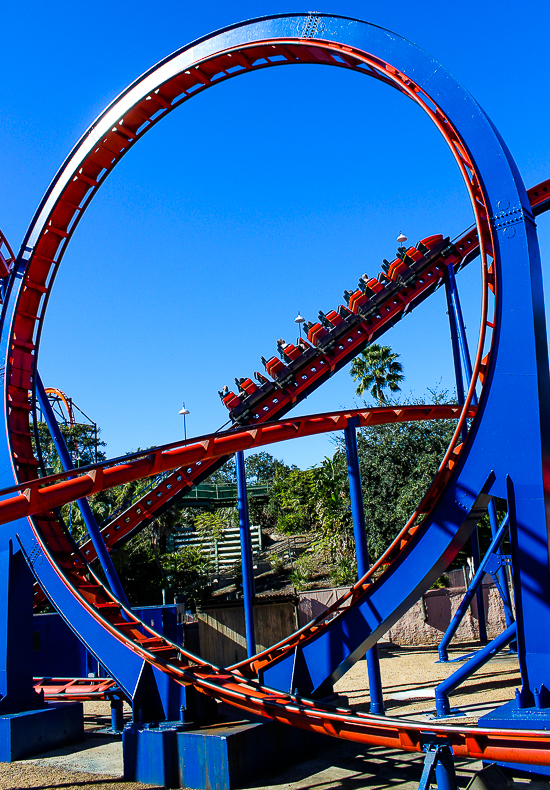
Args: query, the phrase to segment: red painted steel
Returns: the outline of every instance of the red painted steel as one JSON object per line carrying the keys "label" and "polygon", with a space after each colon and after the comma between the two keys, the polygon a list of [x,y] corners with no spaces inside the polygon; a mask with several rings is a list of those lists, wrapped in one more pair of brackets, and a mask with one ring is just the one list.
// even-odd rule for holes
{"label": "red painted steel", "polygon": [[15,258],[14,254],[10,246],[8,241],[0,229],[0,280],[8,277],[12,268]]}
{"label": "red painted steel", "polygon": [[110,678],[34,678],[34,685],[35,691],[44,693],[45,700],[52,701],[83,701],[106,700],[110,698],[115,691],[120,694],[117,684]]}
{"label": "red painted steel", "polygon": [[[54,203],[46,227],[39,233],[27,268],[14,319],[7,367],[10,445],[17,477],[28,493],[1,504],[13,519],[29,512],[40,513],[32,522],[36,538],[56,573],[103,625],[129,648],[182,683],[192,683],[205,692],[251,712],[345,739],[421,752],[425,724],[385,719],[334,709],[266,689],[238,674],[203,664],[192,669],[185,665],[200,661],[143,626],[116,602],[82,562],[71,556],[71,547],[51,509],[66,500],[68,486],[74,499],[128,479],[148,476],[193,458],[193,464],[214,457],[214,447],[222,454],[255,445],[256,435],[302,435],[293,428],[299,421],[286,421],[276,426],[259,425],[214,439],[195,445],[196,457],[186,447],[156,452],[127,464],[95,470],[74,480],[63,480],[41,489],[35,480],[36,462],[32,453],[28,419],[28,398],[32,383],[37,329],[52,280],[51,276],[80,217],[100,183],[139,136],[182,101],[216,81],[229,78],[236,65],[247,71],[272,66],[272,58],[283,58],[284,62],[328,63],[369,73],[397,87],[422,107],[447,141],[465,180],[475,213],[484,284],[481,327],[472,380],[452,441],[433,486],[397,540],[383,557],[393,559],[414,529],[417,516],[428,509],[441,490],[458,448],[461,430],[473,413],[470,405],[483,365],[482,353],[494,322],[488,320],[488,286],[498,297],[498,286],[487,262],[492,250],[492,235],[484,193],[475,167],[449,120],[416,83],[386,63],[363,52],[332,43],[291,39],[270,41],[217,54],[165,83],[128,111],[106,135],[101,135]],[[546,732],[467,729],[437,726],[428,728],[452,746],[456,755],[485,759],[550,765],[550,735]],[[268,409],[256,423],[266,422],[276,414]],[[180,473],[192,483],[191,470]]]}
{"label": "red painted steel", "polygon": [[[190,486],[188,476],[180,469],[147,493],[125,511],[117,516],[111,523],[102,530],[102,536],[110,550],[129,534],[137,531],[142,523],[153,516],[158,509]],[[477,229],[473,229],[454,242],[454,246],[460,255],[461,261],[474,256],[478,250]],[[531,204],[534,209],[550,199],[550,179],[529,189],[528,194]],[[81,548],[88,561],[93,561],[95,557],[95,552],[90,540]],[[494,291],[494,280],[493,273],[490,267],[487,278],[489,288]],[[480,378],[483,384],[483,374],[488,358],[484,358],[480,366]],[[407,303],[403,304],[405,311]],[[388,324],[392,323],[388,318]]]}
{"label": "red painted steel", "polygon": [[[19,490],[21,493],[0,501],[0,524],[20,518],[45,513],[84,496],[89,496],[112,487],[141,479],[190,464],[195,464],[254,448],[295,438],[343,430],[351,417],[357,418],[361,426],[406,422],[418,420],[458,419],[462,412],[462,406],[445,405],[379,407],[368,409],[349,410],[301,417],[224,432],[147,450],[145,454],[126,463],[107,461],[87,467],[27,481],[19,485],[0,490],[0,496]],[[475,416],[475,408],[471,406],[468,415],[471,419]]]}

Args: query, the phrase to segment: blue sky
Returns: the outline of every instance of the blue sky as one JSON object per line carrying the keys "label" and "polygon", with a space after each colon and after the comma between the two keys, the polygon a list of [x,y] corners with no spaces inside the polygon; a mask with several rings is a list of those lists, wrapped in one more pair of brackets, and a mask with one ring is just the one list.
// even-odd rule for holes
{"label": "blue sky", "polygon": [[[377,82],[341,70],[305,66],[268,70],[226,82],[192,99],[145,136],[116,168],[87,211],[67,251],[51,299],[40,352],[40,369],[45,385],[60,387],[102,427],[109,455],[177,439],[182,435],[181,402],[189,407],[188,434],[212,432],[228,419],[216,390],[261,367],[260,357],[273,355],[277,337],[295,338],[294,318],[298,310],[309,320],[337,305],[363,272],[377,273],[382,257],[391,258],[401,230],[414,242],[431,233],[457,234],[473,220],[465,191],[450,153],[419,108]],[[71,147],[103,108],[127,85],[156,62],[193,39],[242,19],[290,10],[282,2],[132,3],[31,2],[21,8],[11,4],[3,10],[0,224],[16,250],[48,184]],[[374,4],[347,0],[318,3],[316,10],[358,17],[398,32],[431,53],[461,81],[486,110],[510,147],[528,187],[550,176],[547,35],[550,12],[542,0],[532,3],[524,18],[493,1],[449,6],[434,1]],[[385,337],[404,362],[404,394],[423,395],[429,387],[454,388],[444,297],[440,292]],[[345,369],[297,408],[302,414],[356,406],[353,382]],[[328,437],[319,437],[274,447],[274,455],[305,468],[333,450]],[[472,344],[478,327],[479,271],[475,263],[458,278]],[[538,222],[545,275],[550,263],[549,219],[543,216]]]}

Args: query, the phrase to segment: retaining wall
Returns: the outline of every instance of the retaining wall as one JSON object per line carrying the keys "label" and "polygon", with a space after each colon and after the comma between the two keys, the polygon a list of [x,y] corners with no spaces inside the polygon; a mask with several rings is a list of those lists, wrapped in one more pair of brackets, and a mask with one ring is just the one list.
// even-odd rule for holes
{"label": "retaining wall", "polygon": [[[403,646],[425,646],[438,645],[460,603],[465,592],[465,585],[429,590],[385,635],[385,639],[395,644]],[[298,621],[300,627],[323,612],[349,589],[344,587],[300,592],[298,603]],[[503,631],[506,625],[502,600],[498,591],[490,577],[486,576],[486,581],[483,585],[483,592],[487,622],[487,632],[490,640]],[[479,638],[479,628],[477,606],[475,599],[462,621],[452,643],[475,641]],[[460,576],[456,575],[451,578],[451,582],[455,583],[460,580]]]}

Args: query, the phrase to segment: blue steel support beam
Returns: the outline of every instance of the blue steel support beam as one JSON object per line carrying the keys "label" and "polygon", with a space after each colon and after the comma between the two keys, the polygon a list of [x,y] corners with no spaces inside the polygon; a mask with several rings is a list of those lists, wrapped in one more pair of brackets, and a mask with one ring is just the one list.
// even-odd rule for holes
{"label": "blue steel support beam", "polygon": [[[102,537],[100,531],[87,499],[78,499],[77,503],[108,584],[113,593],[125,606],[129,606],[126,596]],[[36,375],[36,391],[41,410],[46,422],[64,470],[69,472],[74,466],[45,390],[40,375]]]}
{"label": "blue steel support beam", "polygon": [[[453,359],[458,403],[462,405],[465,399],[464,387],[458,333],[450,283],[450,271],[453,267],[448,267],[445,277],[445,288],[449,321],[452,347]],[[466,425],[463,431],[463,440],[468,433]]]}
{"label": "blue steel support beam", "polygon": [[[455,275],[453,267],[448,265],[445,278],[445,286],[451,335],[452,347],[457,390],[457,397],[460,404],[464,403],[464,382],[461,363],[461,355],[468,385],[472,378],[472,366]],[[487,643],[487,634],[484,602],[482,588],[479,588],[476,597],[478,613],[479,639],[482,644]],[[480,565],[480,557],[478,531],[476,528],[470,540],[475,573]],[[462,433],[462,440],[466,440],[468,430],[465,423]],[[474,390],[473,403],[477,403],[477,397]]]}
{"label": "blue steel support beam", "polygon": [[[32,661],[33,657],[32,636],[33,632],[32,611],[32,591],[33,577],[18,546],[10,540],[0,551],[0,716],[6,713],[34,710],[45,707],[43,693],[39,694],[34,690]],[[7,746],[0,743],[0,755],[5,755]],[[1,756],[2,760],[11,759]]]}
{"label": "blue steel support beam", "polygon": [[244,610],[247,654],[249,658],[256,654],[253,611],[254,585],[252,549],[249,524],[244,451],[238,451],[236,455],[238,510],[241,550]]}
{"label": "blue steel support beam", "polygon": [[446,631],[439,645],[438,652],[440,661],[444,662],[448,661],[448,653],[447,648],[476,593],[481,584],[486,571],[485,570],[493,554],[499,547],[508,529],[509,523],[508,517],[506,517],[491,543],[459,606]]}
{"label": "blue steel support beam", "polygon": [[[455,273],[453,267],[449,266],[447,269],[447,275],[445,280],[448,304],[450,303],[451,310],[454,318],[454,325],[456,329],[458,343],[462,358],[466,379],[469,385],[472,378],[473,372],[467,338],[456,281]],[[477,396],[475,392],[471,403],[477,404]],[[456,360],[455,362],[455,371],[456,369]]]}
{"label": "blue steel support beam", "polygon": [[[366,574],[370,566],[366,534],[364,511],[356,432],[357,420],[350,421],[344,431],[351,506],[358,575],[359,580]],[[384,714],[383,692],[381,679],[378,649],[378,645],[374,645],[366,654],[370,696],[370,712],[374,714]]]}
{"label": "blue steel support beam", "polygon": [[494,655],[516,638],[516,624],[512,623],[497,637],[481,649],[471,658],[451,675],[436,687],[435,691],[436,711],[436,716],[439,718],[451,715],[451,709],[449,704],[448,695],[466,679],[489,660]]}
{"label": "blue steel support beam", "polygon": [[438,790],[458,790],[454,765],[454,760],[451,748],[445,744],[431,742],[424,745],[423,750],[426,754],[421,778],[418,786],[418,790],[429,790],[435,777],[435,779]]}
{"label": "blue steel support beam", "polygon": [[[507,627],[511,625],[514,621],[512,613],[512,606],[506,571],[502,564],[497,573],[497,577],[501,595],[503,599],[504,612]],[[495,538],[499,528],[496,507],[493,499],[491,501],[488,508],[492,537]],[[502,549],[500,544],[495,553],[500,556],[502,555]]]}
{"label": "blue steel support beam", "polygon": [[[328,629],[321,629],[303,645],[302,654],[314,688],[330,676],[335,680],[358,655],[362,655],[444,570],[456,547],[467,537],[490,496],[506,497],[509,476],[514,509],[511,519],[519,656],[524,686],[523,704],[534,705],[534,690],[549,684],[548,633],[550,626],[550,566],[548,544],[550,517],[550,486],[542,471],[550,461],[550,388],[541,266],[532,211],[519,172],[507,147],[482,109],[443,67],[414,45],[389,31],[355,20],[321,14],[297,14],[285,17],[279,15],[234,25],[179,50],[130,86],[102,114],[74,148],[48,190],[25,237],[16,265],[15,285],[7,291],[3,310],[0,361],[6,364],[3,425],[7,426],[7,443],[0,443],[0,472],[8,478],[32,474],[15,450],[24,443],[16,434],[18,421],[27,405],[27,380],[33,376],[40,334],[31,334],[38,324],[24,308],[29,299],[27,283],[45,282],[43,271],[48,259],[57,268],[73,234],[62,229],[64,247],[54,246],[56,213],[63,215],[74,183],[80,190],[82,168],[94,154],[98,140],[121,133],[114,125],[158,89],[160,101],[164,87],[217,53],[262,42],[287,40],[297,47],[323,49],[338,41],[349,52],[367,53],[375,65],[364,73],[395,81],[405,93],[427,99],[426,109],[433,117],[434,104],[446,122],[437,124],[443,134],[447,125],[461,145],[455,152],[457,161],[469,159],[463,173],[474,206],[484,203],[479,224],[481,242],[488,242],[497,287],[493,328],[480,407],[445,490],[430,513],[430,533],[425,540],[422,529],[385,575],[371,584],[361,604],[335,618]],[[42,583],[44,578],[63,608],[106,659],[110,659],[114,647],[105,628],[96,632],[92,618],[60,588],[62,581],[48,562],[34,568]],[[13,348],[32,373],[27,377],[11,360]],[[521,423],[509,392],[522,392]],[[285,658],[278,667],[279,675],[291,676],[292,663]],[[128,650],[121,666],[124,675],[133,652]],[[30,528],[23,535],[23,544],[33,546]],[[19,402],[8,398],[9,387],[18,391]],[[125,146],[105,175],[134,143]],[[335,62],[348,68],[348,61],[337,55]],[[206,88],[204,76],[193,96]],[[5,537],[16,529],[12,525],[1,531]],[[482,252],[482,267],[489,265]]]}

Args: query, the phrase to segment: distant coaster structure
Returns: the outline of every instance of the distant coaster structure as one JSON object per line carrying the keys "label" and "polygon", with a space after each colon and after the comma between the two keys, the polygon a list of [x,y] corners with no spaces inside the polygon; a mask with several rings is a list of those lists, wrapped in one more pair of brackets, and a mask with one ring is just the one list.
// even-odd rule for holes
{"label": "distant coaster structure", "polygon": [[[425,785],[434,769],[441,787],[454,785],[451,754],[541,769],[550,765],[550,659],[546,635],[550,621],[548,461],[550,386],[541,269],[534,216],[550,207],[549,181],[527,192],[509,150],[480,106],[434,58],[396,34],[358,20],[324,14],[294,14],[268,17],[232,26],[179,49],[129,86],[95,121],[67,157],[42,200],[16,257],[3,245],[1,349],[5,370],[0,468],[6,485],[0,494],[3,638],[0,660],[0,722],[40,708],[30,669],[32,577],[36,607],[47,597],[132,702],[135,720],[143,724],[176,717],[174,688],[193,689],[252,713],[344,739],[427,753]],[[346,295],[347,302],[308,328],[307,341],[284,347],[284,359],[265,359],[266,374],[239,380],[239,392],[224,395],[233,423],[232,429],[75,470],[63,450],[55,415],[46,416],[66,472],[42,477],[31,439],[37,406],[48,413],[47,398],[37,370],[39,344],[49,297],[62,257],[83,213],[112,169],[144,134],[176,107],[217,83],[258,69],[306,63],[333,66],[362,73],[395,88],[420,105],[444,138],[462,174],[475,216],[475,227],[457,241],[435,235],[401,252],[381,273]],[[369,571],[363,557],[359,581],[337,605],[283,642],[230,668],[217,668],[163,638],[133,615],[108,555],[234,454],[285,439],[336,430],[345,430],[351,479],[358,474],[352,451],[357,426],[436,418],[456,419],[455,433],[435,479],[398,537]],[[449,566],[486,511],[494,512],[494,497],[505,500],[511,539],[517,642],[523,687],[515,699],[472,727],[427,724],[329,707],[318,698],[397,621]],[[282,419],[294,406],[441,286],[447,290],[459,406],[391,407]],[[100,531],[84,498],[112,485],[169,473]],[[483,277],[480,333],[471,363],[454,274],[478,256]],[[84,513],[90,541],[77,547],[64,525],[58,507],[77,499]],[[364,550],[360,503],[356,502],[354,519],[358,557]],[[104,584],[91,566],[97,558],[103,567]]]}

